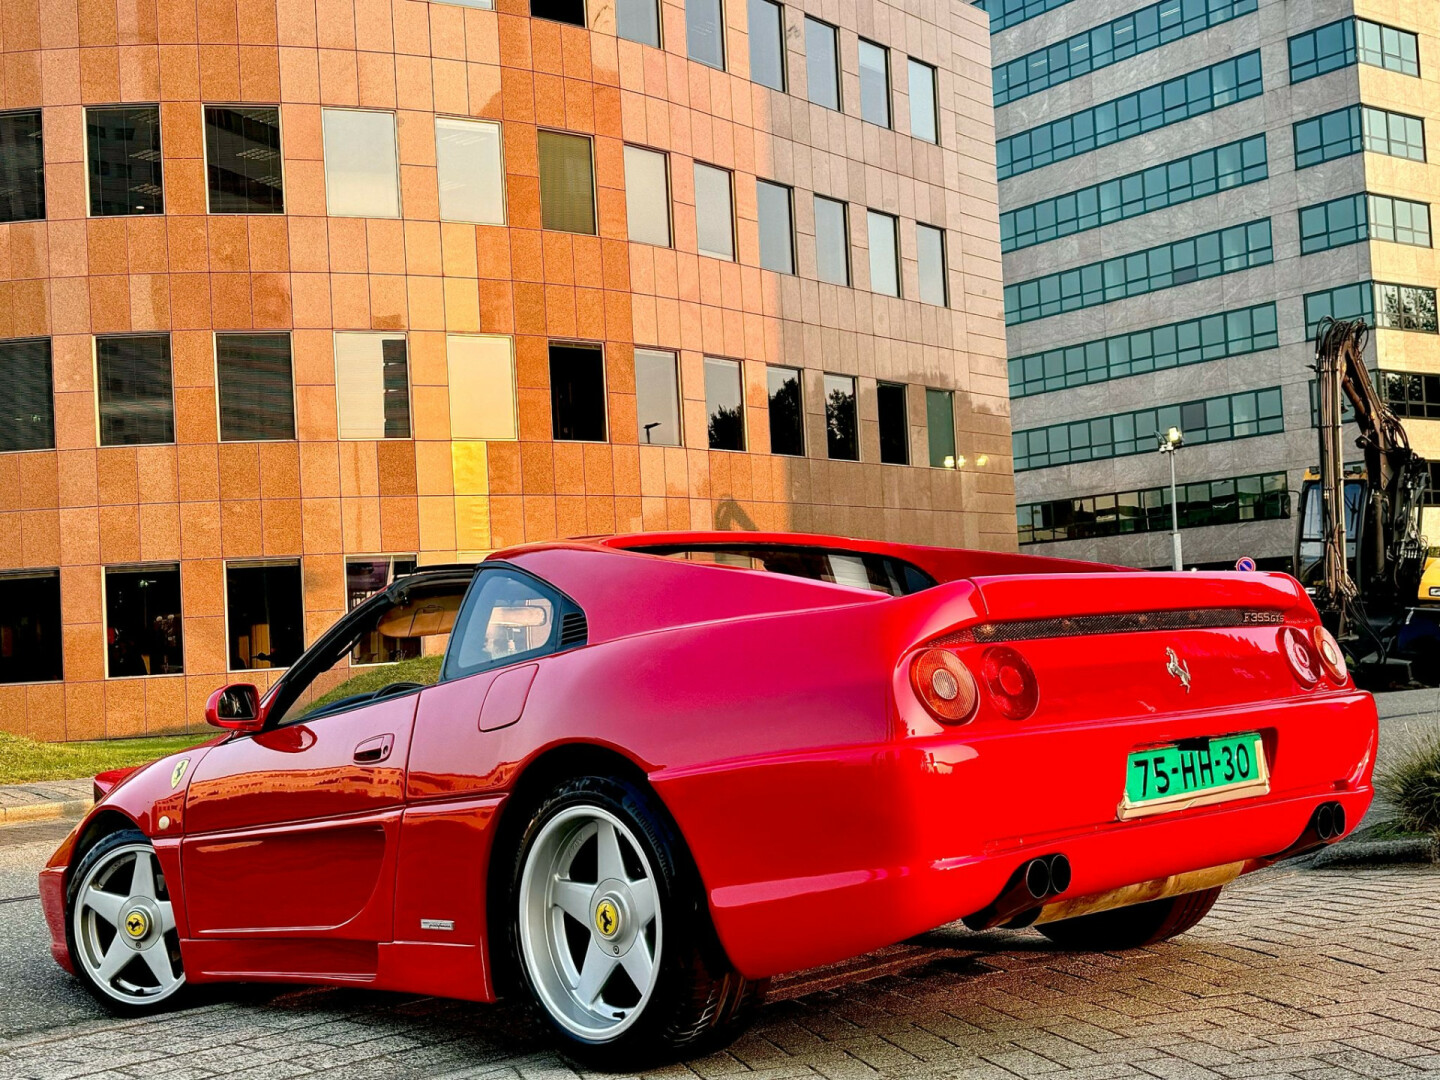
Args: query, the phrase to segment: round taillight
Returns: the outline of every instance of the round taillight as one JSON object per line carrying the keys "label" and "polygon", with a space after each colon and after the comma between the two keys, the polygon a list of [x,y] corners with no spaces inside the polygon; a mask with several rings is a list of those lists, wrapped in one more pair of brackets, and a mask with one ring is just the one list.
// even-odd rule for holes
{"label": "round taillight", "polygon": [[974,677],[956,655],[944,649],[930,648],[920,653],[912,663],[911,672],[912,685],[920,701],[935,718],[947,724],[964,723],[973,715],[978,697],[978,693]]}
{"label": "round taillight", "polygon": [[1312,631],[1315,648],[1327,673],[1336,684],[1345,685],[1348,681],[1348,669],[1343,652],[1338,642],[1331,632],[1322,625],[1317,624]]}
{"label": "round taillight", "polygon": [[1311,687],[1317,684],[1320,678],[1320,660],[1307,635],[1294,626],[1285,626],[1280,631],[1280,644],[1295,677],[1304,686]]}
{"label": "round taillight", "polygon": [[1019,652],[1007,646],[993,646],[985,651],[982,658],[982,678],[998,710],[1005,716],[1013,720],[1021,720],[1031,715],[1038,705],[1038,682],[1029,664]]}

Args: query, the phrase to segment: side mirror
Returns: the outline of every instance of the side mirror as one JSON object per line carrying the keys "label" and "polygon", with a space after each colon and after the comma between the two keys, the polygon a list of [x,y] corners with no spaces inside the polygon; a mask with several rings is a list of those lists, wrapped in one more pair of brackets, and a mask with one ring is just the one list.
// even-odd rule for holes
{"label": "side mirror", "polygon": [[265,720],[260,708],[260,697],[257,687],[252,684],[231,684],[214,692],[208,700],[206,708],[206,720],[210,725],[224,729],[245,732],[261,731]]}

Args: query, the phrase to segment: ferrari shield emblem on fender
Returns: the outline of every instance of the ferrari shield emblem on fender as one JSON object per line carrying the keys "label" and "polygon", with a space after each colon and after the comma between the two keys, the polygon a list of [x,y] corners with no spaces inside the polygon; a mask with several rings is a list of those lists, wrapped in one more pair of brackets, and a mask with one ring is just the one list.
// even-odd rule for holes
{"label": "ferrari shield emblem on fender", "polygon": [[182,780],[188,768],[189,758],[182,758],[177,762],[172,771],[171,778],[171,784],[172,790],[178,787]]}
{"label": "ferrari shield emblem on fender", "polygon": [[1168,674],[1178,679],[1187,694],[1191,688],[1191,674],[1187,664],[1180,659],[1173,648],[1166,648],[1167,661],[1166,670]]}

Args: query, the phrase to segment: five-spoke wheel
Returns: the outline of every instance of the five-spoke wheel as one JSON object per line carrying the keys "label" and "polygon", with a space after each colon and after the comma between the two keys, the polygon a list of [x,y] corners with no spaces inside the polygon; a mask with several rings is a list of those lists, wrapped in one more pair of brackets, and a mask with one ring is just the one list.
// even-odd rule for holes
{"label": "five-spoke wheel", "polygon": [[142,1009],[155,1006],[175,994],[184,984],[174,912],[162,871],[150,843],[137,831],[127,830],[104,838],[86,856],[77,869],[70,893],[69,924],[72,957],[78,974],[103,1002],[129,1009]]}
{"label": "five-spoke wheel", "polygon": [[554,1018],[580,1038],[594,1040],[615,1037],[634,1021],[655,989],[663,930],[653,871],[634,835],[616,816],[597,806],[573,806],[552,817],[537,836],[522,873],[520,904],[520,940],[537,992]]}
{"label": "five-spoke wheel", "polygon": [[519,834],[510,886],[512,956],[535,1002],[577,1058],[605,1069],[634,1069],[680,1054],[698,1053],[732,1036],[763,998],[764,983],[745,979],[730,966],[713,928],[698,873],[674,825],[656,799],[639,784],[613,777],[586,776],[564,781],[531,809]]}

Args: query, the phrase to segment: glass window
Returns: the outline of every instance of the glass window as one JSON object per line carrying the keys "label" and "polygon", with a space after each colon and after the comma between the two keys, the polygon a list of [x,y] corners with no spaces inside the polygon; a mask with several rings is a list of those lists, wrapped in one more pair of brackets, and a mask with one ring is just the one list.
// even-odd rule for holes
{"label": "glass window", "polygon": [[658,0],[616,0],[616,24],[618,37],[659,48],[661,44],[659,7]]}
{"label": "glass window", "polygon": [[1284,431],[1281,389],[1276,387],[1072,423],[1014,432],[1015,472],[1090,460],[1099,460],[1154,451],[1154,433],[1177,425],[1184,433],[1187,444],[1232,440]]}
{"label": "glass window", "polygon": [[1369,65],[1381,67],[1415,77],[1420,75],[1418,55],[1418,36],[1411,32],[1361,19],[1355,19],[1355,34],[1357,41],[1357,55],[1360,62]]}
{"label": "glass window", "polygon": [[0,381],[0,452],[53,449],[55,445],[53,384],[51,346],[49,338],[0,341],[0,369],[5,375]]}
{"label": "glass window", "polygon": [[1031,19],[1070,2],[1070,0],[976,0],[976,5],[990,14],[990,33],[995,34],[1011,26]]}
{"label": "glass window", "polygon": [[530,5],[532,17],[565,23],[581,27],[586,26],[586,14],[584,0],[531,0]]}
{"label": "glass window", "polygon": [[209,212],[217,214],[284,213],[279,109],[274,107],[242,106],[204,106]]}
{"label": "glass window", "polygon": [[0,571],[0,684],[60,681],[63,677],[61,599],[59,570]]}
{"label": "glass window", "polygon": [[1370,194],[1367,198],[1368,215],[1370,235],[1378,240],[1431,248],[1430,213],[1429,204],[1380,195]]}
{"label": "glass window", "polygon": [[624,151],[628,235],[630,240],[665,247],[671,246],[670,216],[670,199],[668,181],[667,156],[663,153],[626,145]]}
{"label": "glass window", "polygon": [[501,127],[498,123],[449,117],[436,117],[435,121],[440,213],[441,220],[485,224],[504,224],[506,220],[506,202],[503,164]]}
{"label": "glass window", "polygon": [[704,364],[708,443],[709,449],[743,451],[745,447],[745,426],[743,412],[743,394],[741,364],[737,361],[705,357]]}
{"label": "glass window", "polygon": [[1419,76],[1418,39],[1415,34],[1361,19],[1346,18],[1289,38],[1290,77],[1293,84],[1358,62],[1389,69],[1413,76]]}
{"label": "glass window", "polygon": [[138,567],[106,568],[104,576],[105,590],[106,672],[109,678],[184,673],[181,604],[181,577],[179,564],[170,563]]}
{"label": "glass window", "polygon": [[409,438],[411,433],[409,400],[408,359],[405,334],[336,332],[334,336],[336,359],[336,389],[338,409],[339,435],[340,439],[368,439]]}
{"label": "glass window", "polygon": [[700,254],[734,261],[734,232],[732,202],[731,175],[729,171],[696,162],[694,168],[697,232],[697,245]]}
{"label": "glass window", "polygon": [[571,638],[572,615],[584,626],[583,616],[535,579],[509,568],[484,568],[466,597],[444,660],[443,677],[447,680],[463,677],[494,667],[537,658],[573,644],[584,644],[583,629],[578,637]]}
{"label": "glass window", "polygon": [[300,562],[296,559],[260,562],[230,562],[225,566],[227,627],[229,666],[231,670],[245,670],[289,667],[304,652],[304,603]]}
{"label": "glass window", "polygon": [[912,58],[908,58],[908,74],[911,135],[933,143],[938,143],[938,114],[935,70],[932,66]]}
{"label": "glass window", "polygon": [[1162,0],[995,67],[993,74],[994,104],[999,106],[1075,78],[1255,11],[1258,0]]}
{"label": "glass window", "polygon": [[847,207],[845,203],[816,195],[814,201],[817,271],[820,280],[844,286],[850,285]]}
{"label": "glass window", "polygon": [[1366,150],[1422,162],[1426,160],[1423,118],[1387,111],[1366,106],[1361,106],[1361,117]]}
{"label": "glass window", "polygon": [[545,130],[540,130],[538,136],[542,228],[592,235],[596,232],[594,178],[591,140],[585,136]]}
{"label": "glass window", "polygon": [[788,274],[794,274],[794,251],[790,188],[763,180],[757,180],[757,203],[760,250],[760,264],[762,268]]}
{"label": "glass window", "polygon": [[1004,290],[1007,326],[1135,296],[1272,262],[1271,221],[1263,219],[1214,232],[1009,286]]}
{"label": "glass window", "polygon": [[608,433],[605,372],[603,350],[598,346],[552,343],[549,348],[553,438],[559,441],[605,442]]}
{"label": "glass window", "polygon": [[1263,91],[1260,52],[1256,50],[1172,79],[998,140],[997,145],[997,174],[1004,179],[1160,128],[1260,95]]}
{"label": "glass window", "polygon": [[1172,367],[1275,348],[1278,344],[1276,307],[1271,303],[1137,331],[1105,339],[1056,348],[1043,353],[1013,358],[1008,362],[1011,397],[1020,397]]}
{"label": "glass window", "polygon": [[725,68],[724,25],[721,0],[685,0],[688,54],[691,59],[721,70]]}
{"label": "glass window", "polygon": [[157,106],[119,106],[86,109],[87,147],[90,215],[97,216],[159,214],[164,212],[159,110]]}
{"label": "glass window", "polygon": [[769,366],[767,370],[767,382],[771,453],[792,456],[805,456],[801,382],[799,370],[787,367]]}
{"label": "glass window", "polygon": [[104,446],[174,443],[172,372],[169,335],[151,335],[97,336],[95,340],[99,404],[100,444]]}
{"label": "glass window", "polygon": [[1148,213],[1267,178],[1268,168],[1266,136],[1261,134],[1059,195],[1000,214],[1002,251],[1012,251]]}
{"label": "glass window", "polygon": [[1350,106],[1345,108],[1295,123],[1293,127],[1295,166],[1297,170],[1316,165],[1328,160],[1361,152],[1364,146],[1359,106]]}
{"label": "glass window", "polygon": [[215,338],[220,437],[222,441],[290,440],[296,438],[291,345],[289,333],[264,333],[259,334],[217,334]]}
{"label": "glass window", "polygon": [[897,221],[893,216],[872,210],[867,210],[867,215],[871,286],[872,291],[896,297],[900,296],[897,232]]}
{"label": "glass window", "polygon": [[829,458],[837,460],[859,460],[858,427],[855,382],[854,377],[825,374],[824,379],[826,410],[827,450]]}
{"label": "glass window", "polygon": [[835,110],[841,109],[837,32],[835,27],[808,17],[804,19],[807,85],[808,101]]}
{"label": "glass window", "polygon": [[401,216],[394,113],[324,108],[322,115],[328,214],[335,216],[393,218]]}
{"label": "glass window", "polygon": [[896,383],[878,382],[877,387],[877,402],[881,463],[905,465],[909,463],[909,438],[906,396],[906,386]]}
{"label": "glass window", "polygon": [[457,440],[514,440],[517,436],[515,370],[512,338],[504,335],[453,335],[447,335],[447,358],[450,412],[450,438]]}
{"label": "glass window", "polygon": [[[373,596],[387,588],[397,579],[415,572],[417,561],[413,555],[357,558],[346,559],[346,579],[347,611],[352,611]],[[422,654],[424,638],[420,636],[390,636],[383,629],[399,629],[394,626],[383,627],[378,624],[362,633],[350,654],[350,664],[355,665],[390,663],[419,658]]]}
{"label": "glass window", "polygon": [[635,353],[636,405],[639,442],[649,445],[682,446],[677,359],[673,352],[636,348]]}
{"label": "glass window", "polygon": [[919,294],[922,302],[945,307],[948,303],[948,277],[943,230],[927,225],[917,223],[917,244],[919,279]]}
{"label": "glass window", "polygon": [[1298,212],[1302,255],[1361,241],[1367,237],[1367,206],[1364,193],[1344,197],[1314,206],[1301,208]]}
{"label": "glass window", "polygon": [[784,36],[783,7],[772,0],[748,0],[751,79],[779,91],[785,91]]}
{"label": "glass window", "polygon": [[954,468],[956,450],[953,401],[953,391],[926,388],[926,410],[929,463],[932,468]]}
{"label": "glass window", "polygon": [[862,119],[884,127],[890,127],[890,102],[888,49],[862,38],[859,42],[859,57],[861,108]]}
{"label": "glass window", "polygon": [[39,109],[0,113],[0,223],[43,219],[45,215],[42,115]]}

